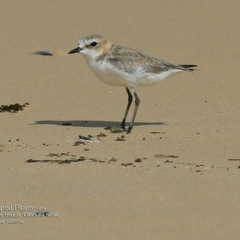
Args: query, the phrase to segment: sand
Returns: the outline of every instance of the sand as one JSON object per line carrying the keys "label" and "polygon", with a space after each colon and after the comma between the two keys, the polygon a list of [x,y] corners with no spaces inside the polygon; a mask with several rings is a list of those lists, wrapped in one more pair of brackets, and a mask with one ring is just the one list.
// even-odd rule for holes
{"label": "sand", "polygon": [[[240,115],[239,75],[240,38],[239,27],[239,2],[235,0],[203,1],[133,1],[30,1],[25,3],[8,0],[1,3],[0,13],[1,19],[0,58],[1,70],[0,93],[0,105],[30,103],[17,113],[0,112],[0,178],[1,206],[0,219],[1,239],[201,239],[240,239],[239,185],[240,175],[239,123]],[[68,51],[77,47],[77,40],[90,33],[102,34],[112,42],[140,49],[156,57],[175,63],[199,65],[198,70],[193,73],[181,73],[155,86],[137,89],[141,102],[132,134],[113,133],[103,128],[109,125],[117,125],[122,119],[127,102],[125,89],[102,84],[91,72],[81,55],[67,55]],[[94,142],[74,146],[80,135],[93,137]],[[32,53],[45,50],[51,52],[52,56],[37,55]],[[132,108],[128,120],[132,114]]]}

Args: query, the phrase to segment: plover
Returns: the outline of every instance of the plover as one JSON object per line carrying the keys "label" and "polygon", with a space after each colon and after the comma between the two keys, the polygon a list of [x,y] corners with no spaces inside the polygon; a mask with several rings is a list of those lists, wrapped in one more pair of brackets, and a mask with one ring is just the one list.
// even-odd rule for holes
{"label": "plover", "polygon": [[[151,56],[139,50],[124,46],[113,44],[102,36],[97,34],[91,34],[78,41],[78,47],[68,52],[68,54],[81,53],[85,58],[90,68],[97,78],[103,82],[110,85],[122,87],[126,89],[128,96],[128,102],[123,119],[120,125],[121,130],[130,133],[132,129],[138,108],[140,104],[140,100],[136,92],[136,87],[141,86],[147,86],[155,84],[178,72],[186,71],[193,72],[198,65],[187,64],[175,65]],[[128,128],[125,128],[127,116],[133,99],[133,94],[135,98],[135,106],[131,122]]]}

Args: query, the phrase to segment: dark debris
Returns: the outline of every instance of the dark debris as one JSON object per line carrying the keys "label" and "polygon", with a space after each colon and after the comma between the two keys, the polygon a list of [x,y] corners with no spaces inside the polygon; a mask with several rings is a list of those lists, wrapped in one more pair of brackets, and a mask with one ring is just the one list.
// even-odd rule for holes
{"label": "dark debris", "polygon": [[99,160],[94,158],[88,158],[81,156],[80,158],[74,159],[57,160],[36,160],[30,159],[26,160],[26,163],[52,163],[65,164],[69,164],[73,162],[77,162],[90,161],[94,162],[105,163],[106,161]]}
{"label": "dark debris", "polygon": [[174,155],[169,155],[159,154],[155,154],[155,157],[158,158],[180,158],[178,156]]}
{"label": "dark debris", "polygon": [[126,141],[126,139],[124,135],[120,136],[122,137],[117,137],[115,141]]}
{"label": "dark debris", "polygon": [[22,105],[18,103],[7,105],[1,105],[0,108],[0,112],[6,112],[15,113],[19,111],[22,111],[24,108],[25,107],[30,104],[27,101],[26,103]]}

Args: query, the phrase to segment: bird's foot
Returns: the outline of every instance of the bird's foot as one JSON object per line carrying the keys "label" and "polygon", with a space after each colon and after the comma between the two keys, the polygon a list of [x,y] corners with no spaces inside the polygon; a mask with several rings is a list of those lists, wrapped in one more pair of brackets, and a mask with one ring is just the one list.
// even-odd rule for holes
{"label": "bird's foot", "polygon": [[124,129],[121,125],[119,126],[110,126],[105,128],[105,130],[109,130],[113,133],[119,133],[126,132],[129,130],[125,128]]}
{"label": "bird's foot", "polygon": [[105,128],[105,130],[109,130],[113,133],[120,133],[127,132],[125,133],[130,134],[132,129],[132,128],[131,126],[127,128],[123,127],[122,126],[122,125],[118,126],[110,126]]}
{"label": "bird's foot", "polygon": [[133,126],[130,125],[126,131],[127,134],[130,134],[132,130]]}

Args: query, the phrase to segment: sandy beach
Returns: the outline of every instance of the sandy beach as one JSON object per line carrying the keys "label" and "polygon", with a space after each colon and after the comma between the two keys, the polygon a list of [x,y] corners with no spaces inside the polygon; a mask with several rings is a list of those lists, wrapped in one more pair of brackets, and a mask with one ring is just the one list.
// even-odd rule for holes
{"label": "sandy beach", "polygon": [[[161,1],[152,0],[141,3],[135,0],[114,2],[108,1],[36,1],[22,2],[11,0],[1,2],[0,12],[2,29],[0,44],[1,55],[0,107],[18,103],[19,111],[0,110],[0,193],[0,227],[2,239],[156,239],[213,240],[240,239],[240,218],[239,200],[240,162],[239,134],[240,130],[239,60],[240,54],[239,12],[240,6],[237,0],[201,1]],[[132,133],[113,133],[103,128],[111,125],[117,125],[121,122],[127,103],[127,95],[124,88],[109,86],[99,81],[93,74],[80,54],[68,55],[68,51],[76,47],[79,39],[91,33],[101,34],[111,42],[139,49],[155,57],[177,64],[198,64],[198,71],[178,74],[152,87],[137,88],[141,102]],[[128,125],[134,109],[132,105],[127,121]],[[82,137],[88,137],[90,141],[80,142]],[[40,51],[51,55],[33,54]]]}

